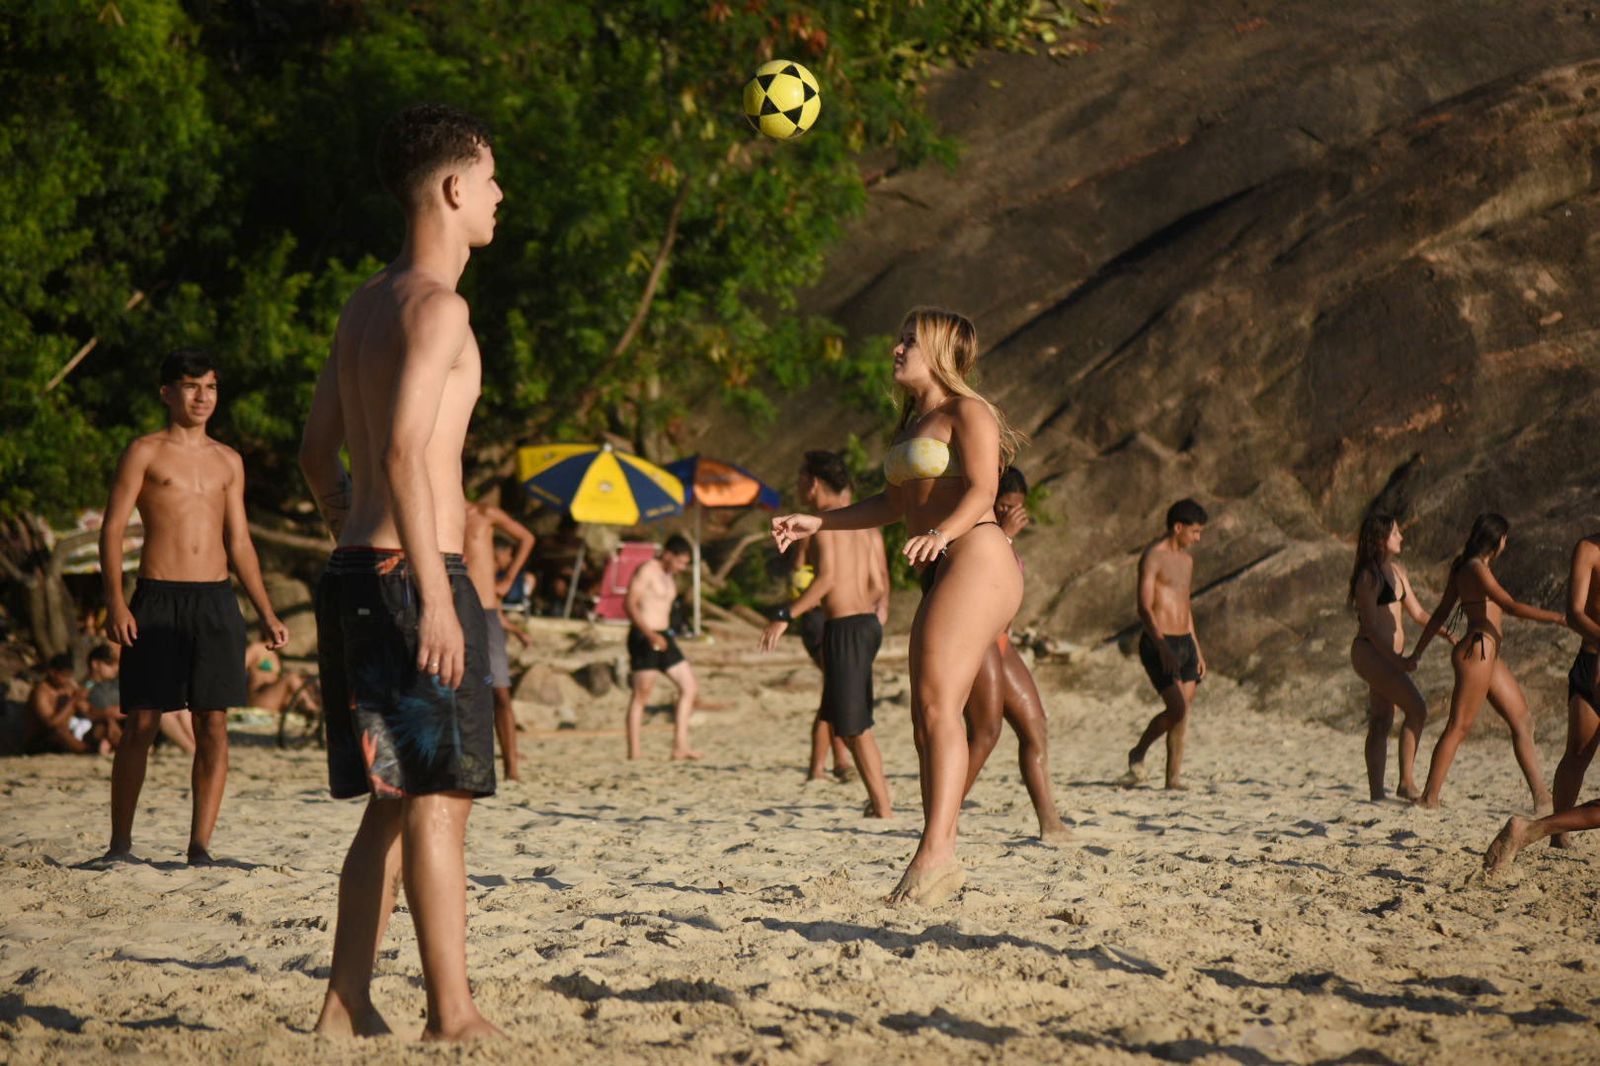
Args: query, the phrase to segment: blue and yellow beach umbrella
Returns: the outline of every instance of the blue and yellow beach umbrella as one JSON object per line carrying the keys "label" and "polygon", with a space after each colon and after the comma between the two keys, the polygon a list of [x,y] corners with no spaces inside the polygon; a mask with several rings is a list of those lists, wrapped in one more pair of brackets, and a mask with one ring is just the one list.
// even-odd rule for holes
{"label": "blue and yellow beach umbrella", "polygon": [[614,450],[610,444],[553,444],[521,447],[518,451],[519,478],[531,495],[548,504],[565,509],[580,523],[630,526],[679,514],[683,509],[686,491],[681,481],[667,471],[639,457]]}

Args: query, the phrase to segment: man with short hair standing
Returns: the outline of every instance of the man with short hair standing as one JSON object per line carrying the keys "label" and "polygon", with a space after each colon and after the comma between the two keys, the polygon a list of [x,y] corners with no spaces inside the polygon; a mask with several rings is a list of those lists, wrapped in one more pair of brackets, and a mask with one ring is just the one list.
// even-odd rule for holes
{"label": "man with short hair standing", "polygon": [[631,623],[627,639],[632,689],[626,717],[627,757],[632,760],[641,757],[641,733],[644,710],[658,678],[663,674],[678,687],[672,760],[690,760],[702,758],[689,744],[689,728],[697,692],[697,682],[690,666],[670,632],[672,605],[678,594],[675,576],[688,568],[692,559],[692,547],[682,535],[672,534],[657,557],[641,564],[631,577],[623,606]]}
{"label": "man with short hair standing", "polygon": [[[269,647],[285,645],[289,633],[270,605],[250,535],[244,500],[245,470],[237,451],[209,437],[206,426],[217,407],[219,382],[216,366],[209,353],[188,348],[169,355],[160,369],[160,394],[169,414],[166,428],[133,440],[120,459],[112,485],[99,540],[110,637],[123,647],[120,684],[125,720],[112,767],[111,838],[105,860],[131,859],[132,827],[151,748],[165,714],[190,709],[196,744],[192,775],[192,815],[187,860],[196,866],[212,863],[208,845],[220,811],[228,765],[227,708],[247,703],[244,661],[246,629],[229,577],[230,561],[257,613]],[[135,506],[142,520],[144,537],[137,586],[130,604],[123,600],[122,540]]]}
{"label": "man with short hair standing", "polygon": [[318,589],[317,620],[331,793],[338,798],[368,795],[367,807],[342,869],[330,980],[316,1030],[331,1035],[373,1035],[389,1031],[369,996],[372,973],[402,876],[418,939],[427,1004],[424,1040],[457,1040],[499,1035],[473,1002],[466,974],[465,830],[473,799],[495,792],[493,721],[484,615],[462,557],[466,516],[462,461],[466,432],[481,386],[481,357],[458,284],[473,249],[491,242],[500,198],[488,132],[476,120],[454,108],[419,104],[400,113],[383,130],[378,155],[381,177],[406,214],[406,237],[397,257],[353,293],[340,316],[330,355],[317,384],[302,441],[301,468],[338,542]]}

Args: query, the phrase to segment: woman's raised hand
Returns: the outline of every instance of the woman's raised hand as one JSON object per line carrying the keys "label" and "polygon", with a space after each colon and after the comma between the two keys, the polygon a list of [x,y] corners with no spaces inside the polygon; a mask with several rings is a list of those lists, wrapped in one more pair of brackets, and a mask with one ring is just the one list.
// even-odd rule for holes
{"label": "woman's raised hand", "polygon": [[791,545],[818,532],[821,528],[822,520],[818,516],[802,514],[790,514],[774,517],[771,523],[771,531],[779,551],[784,552]]}

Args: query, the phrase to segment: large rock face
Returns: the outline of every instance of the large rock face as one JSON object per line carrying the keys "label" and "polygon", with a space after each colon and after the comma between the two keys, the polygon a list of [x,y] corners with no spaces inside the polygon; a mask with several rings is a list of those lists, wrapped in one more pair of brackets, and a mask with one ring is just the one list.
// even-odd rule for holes
{"label": "large rock face", "polygon": [[[914,303],[951,305],[975,317],[984,336],[983,387],[1032,438],[1020,465],[1048,487],[1059,521],[1028,535],[1029,587],[1022,618],[1080,642],[1115,637],[1133,623],[1134,562],[1172,498],[1195,495],[1215,518],[1198,553],[1198,621],[1213,667],[1267,687],[1349,677],[1343,660],[1352,624],[1343,606],[1355,525],[1374,500],[1406,517],[1411,570],[1430,596],[1476,512],[1498,509],[1513,521],[1512,546],[1496,571],[1514,595],[1556,607],[1571,542],[1600,525],[1600,361],[1595,348],[1600,272],[1600,12],[1583,4],[1428,0],[1248,3],[1142,0],[1122,6],[1089,55],[1068,62],[995,55],[935,86],[930,101],[968,148],[960,167],[889,173],[874,185],[869,213],[834,259],[813,301],[859,336],[891,333]],[[849,430],[881,443],[880,430],[817,391],[793,403],[780,438],[761,444],[776,472]],[[1507,652],[1536,696],[1553,696],[1562,635],[1514,621]]]}

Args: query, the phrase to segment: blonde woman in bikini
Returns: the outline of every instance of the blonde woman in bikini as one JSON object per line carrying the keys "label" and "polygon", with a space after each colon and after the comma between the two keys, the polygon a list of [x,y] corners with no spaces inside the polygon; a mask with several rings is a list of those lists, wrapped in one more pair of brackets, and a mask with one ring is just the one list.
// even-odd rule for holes
{"label": "blonde woman in bikini", "polygon": [[958,815],[967,776],[968,749],[963,710],[983,659],[1020,607],[1024,583],[1008,540],[997,523],[994,508],[1000,472],[1014,454],[1018,438],[995,407],[965,382],[979,355],[977,332],[970,320],[950,311],[922,308],[907,314],[894,350],[893,379],[904,396],[898,431],[885,459],[886,491],[855,504],[819,515],[785,515],[772,520],[773,534],[780,552],[795,540],[825,530],[875,528],[903,520],[912,533],[902,550],[909,563],[921,569],[925,594],[911,629],[910,653],[913,729],[919,760],[925,826],[918,848],[888,902],[935,904],[952,896],[963,884],[964,872],[955,854]]}
{"label": "blonde woman in bikini", "polygon": [[1408,661],[1413,666],[1459,602],[1467,624],[1451,655],[1455,678],[1448,723],[1434,750],[1420,807],[1438,808],[1448,768],[1486,698],[1510,727],[1514,754],[1530,788],[1536,813],[1545,814],[1551,811],[1552,797],[1541,776],[1529,710],[1519,685],[1500,655],[1504,614],[1546,623],[1566,625],[1563,614],[1518,602],[1501,587],[1490,567],[1505,549],[1509,523],[1499,514],[1488,513],[1477,516],[1461,553],[1452,564],[1443,598],[1425,627]]}

